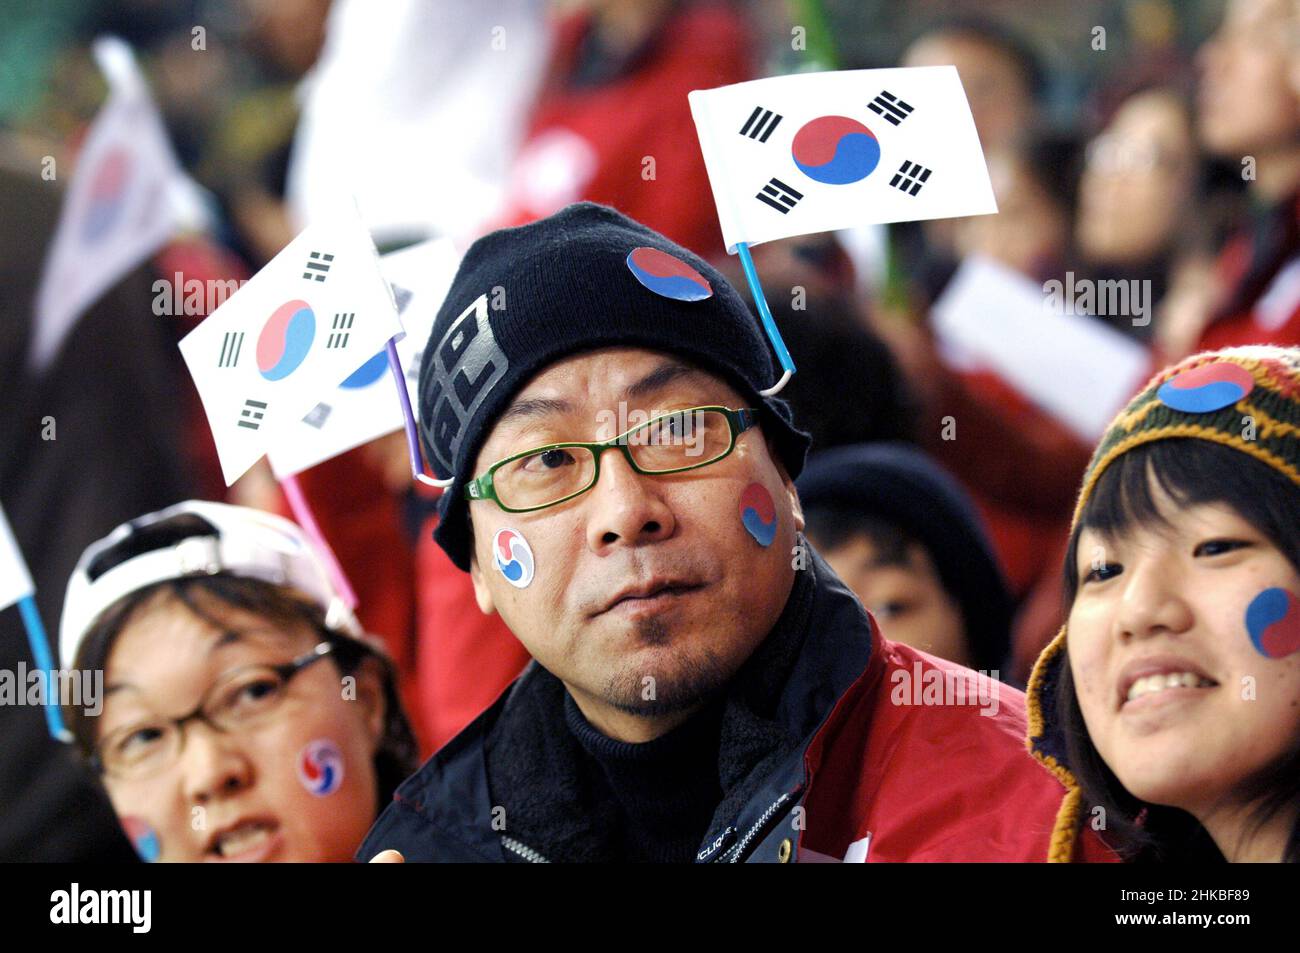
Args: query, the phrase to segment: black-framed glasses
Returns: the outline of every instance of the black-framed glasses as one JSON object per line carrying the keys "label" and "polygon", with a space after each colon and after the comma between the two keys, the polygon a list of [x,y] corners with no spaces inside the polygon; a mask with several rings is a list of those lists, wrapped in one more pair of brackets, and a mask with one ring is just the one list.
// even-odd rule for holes
{"label": "black-framed glasses", "polygon": [[699,468],[721,460],[732,452],[740,435],[758,423],[758,410],[751,408],[734,409],[711,405],[684,409],[655,417],[604,442],[569,442],[549,444],[514,454],[494,463],[487,472],[466,484],[464,492],[467,500],[493,500],[504,512],[529,512],[557,505],[588,491],[598,480],[601,455],[607,450],[618,449],[635,472],[650,475],[676,473]]}
{"label": "black-framed glasses", "polygon": [[100,740],[91,756],[92,764],[101,772],[117,778],[138,780],[158,775],[177,762],[184,744],[184,726],[191,721],[202,721],[218,732],[239,732],[267,722],[285,699],[288,685],[293,677],[335,650],[329,642],[320,642],[308,653],[279,665],[257,664],[238,667],[222,675],[205,693],[198,706],[186,715],[176,718],[159,717],[139,720],[116,729]]}

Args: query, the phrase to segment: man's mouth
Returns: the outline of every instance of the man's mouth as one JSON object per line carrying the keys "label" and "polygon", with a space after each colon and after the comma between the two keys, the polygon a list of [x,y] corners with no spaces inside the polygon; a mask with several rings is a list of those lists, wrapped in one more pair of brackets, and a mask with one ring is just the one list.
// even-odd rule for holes
{"label": "man's mouth", "polygon": [[279,822],[268,818],[251,818],[239,822],[218,832],[210,839],[205,859],[209,861],[257,861],[265,859],[280,843]]}
{"label": "man's mouth", "polygon": [[646,583],[624,589],[614,596],[597,614],[602,614],[610,612],[637,613],[656,610],[673,604],[680,597],[703,588],[702,584],[670,580],[653,580]]}

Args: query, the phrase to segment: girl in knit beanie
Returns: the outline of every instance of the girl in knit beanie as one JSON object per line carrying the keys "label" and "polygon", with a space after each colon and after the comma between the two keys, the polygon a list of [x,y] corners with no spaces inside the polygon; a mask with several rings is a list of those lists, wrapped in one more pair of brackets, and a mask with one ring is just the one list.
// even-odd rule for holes
{"label": "girl in knit beanie", "polygon": [[1029,749],[1069,789],[1057,818],[1049,859],[1068,859],[1080,826],[1086,822],[1130,860],[1297,861],[1300,852],[1300,350],[1259,346],[1199,354],[1161,372],[1114,420],[1089,464],[1075,511],[1065,570],[1067,623],[1039,658],[1029,685]]}

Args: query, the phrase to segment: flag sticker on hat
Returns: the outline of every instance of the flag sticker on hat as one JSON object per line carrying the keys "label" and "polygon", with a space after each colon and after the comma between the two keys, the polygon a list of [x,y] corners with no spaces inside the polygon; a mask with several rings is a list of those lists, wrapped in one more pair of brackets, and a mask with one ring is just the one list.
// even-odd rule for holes
{"label": "flag sticker on hat", "polygon": [[1254,378],[1247,369],[1233,362],[1217,361],[1180,372],[1162,384],[1157,391],[1157,399],[1172,409],[1188,413],[1203,413],[1216,411],[1234,404],[1248,395],[1255,386]]}
{"label": "flag sticker on hat", "polygon": [[861,225],[987,214],[997,210],[974,122],[954,66],[798,73],[689,93],[689,99],[728,251],[770,240]]}
{"label": "flag sticker on hat", "polygon": [[642,285],[653,292],[667,298],[683,301],[697,301],[709,298],[713,293],[711,285],[698,271],[682,260],[659,249],[642,246],[632,250],[626,258],[627,267]]}

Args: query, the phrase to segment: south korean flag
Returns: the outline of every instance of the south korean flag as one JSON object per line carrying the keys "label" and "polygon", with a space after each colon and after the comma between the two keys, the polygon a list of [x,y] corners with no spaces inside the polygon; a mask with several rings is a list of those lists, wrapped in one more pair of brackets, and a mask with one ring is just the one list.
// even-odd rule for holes
{"label": "south korean flag", "polygon": [[954,66],[792,74],[688,94],[728,251],[742,241],[751,245],[786,237],[863,225],[995,213],[997,209],[972,115]]}

